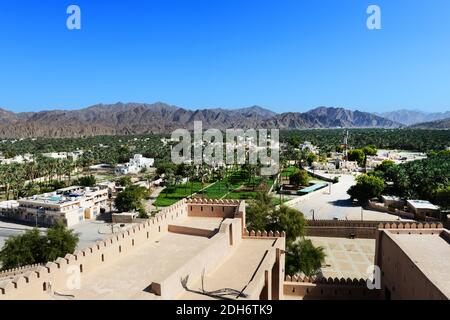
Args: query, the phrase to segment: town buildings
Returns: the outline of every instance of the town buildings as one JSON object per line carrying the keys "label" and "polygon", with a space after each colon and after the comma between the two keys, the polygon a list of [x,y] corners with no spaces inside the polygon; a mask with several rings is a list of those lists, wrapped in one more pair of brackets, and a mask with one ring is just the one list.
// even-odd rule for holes
{"label": "town buildings", "polygon": [[305,142],[299,145],[299,149],[302,151],[306,151],[311,152],[318,155],[319,151],[318,147],[314,146],[311,142],[307,141],[303,141]]}
{"label": "town buildings", "polygon": [[84,152],[81,150],[75,150],[77,151],[67,152],[57,152],[43,153],[42,155],[49,158],[62,160],[65,159],[69,159],[69,158],[75,161],[80,157],[82,156]]}
{"label": "town buildings", "polygon": [[0,156],[0,164],[4,165],[17,164],[22,164],[28,162],[32,162],[35,160],[34,159],[33,155],[29,154],[26,154],[22,155],[18,155],[11,158],[5,158],[4,156]]}
{"label": "town buildings", "polygon": [[100,213],[102,209],[107,209],[107,202],[110,192],[108,187],[100,185],[92,188],[75,186],[57,190],[57,191],[40,195],[19,199],[12,208],[7,208],[3,211],[3,215],[14,219],[32,222],[37,224],[52,225],[57,222],[61,222],[69,228],[85,220],[95,219]]}
{"label": "town buildings", "polygon": [[146,158],[139,154],[135,154],[133,158],[130,158],[129,162],[125,164],[121,165],[118,165],[114,171],[118,174],[136,174],[140,172],[141,170],[151,168],[154,164],[154,159],[152,158]]}

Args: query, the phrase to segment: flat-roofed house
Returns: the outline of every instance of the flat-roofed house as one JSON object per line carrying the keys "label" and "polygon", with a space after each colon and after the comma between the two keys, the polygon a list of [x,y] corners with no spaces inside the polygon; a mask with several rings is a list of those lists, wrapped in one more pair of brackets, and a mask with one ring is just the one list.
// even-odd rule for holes
{"label": "flat-roofed house", "polygon": [[146,158],[139,154],[135,154],[133,158],[130,158],[129,162],[122,165],[118,165],[114,171],[118,174],[136,174],[140,172],[141,170],[151,168],[154,164],[154,159],[152,158]]}
{"label": "flat-roofed house", "polygon": [[55,224],[57,221],[61,222],[69,228],[85,220],[94,219],[99,214],[102,207],[106,208],[109,192],[107,187],[99,186],[91,188],[85,187],[73,186],[58,190],[54,192],[23,198],[18,200],[19,205],[17,210],[20,214],[16,216],[16,219],[35,222],[36,221],[42,224],[51,225]]}
{"label": "flat-roofed house", "polygon": [[405,204],[405,201],[400,198],[396,196],[384,195],[381,196],[382,200],[382,202],[386,205],[384,206],[399,208],[403,208]]}
{"label": "flat-roofed house", "polygon": [[411,228],[382,229],[378,231],[376,259],[375,264],[381,268],[381,280],[383,293],[382,297],[386,299],[404,300],[409,299],[440,300],[448,300],[450,296],[450,234],[448,230],[442,228],[435,228],[419,224],[412,224]]}
{"label": "flat-roofed house", "polygon": [[416,219],[423,220],[425,220],[427,216],[429,216],[436,217],[439,213],[440,209],[438,206],[434,205],[430,202],[425,200],[407,200],[407,205],[410,210],[415,214]]}

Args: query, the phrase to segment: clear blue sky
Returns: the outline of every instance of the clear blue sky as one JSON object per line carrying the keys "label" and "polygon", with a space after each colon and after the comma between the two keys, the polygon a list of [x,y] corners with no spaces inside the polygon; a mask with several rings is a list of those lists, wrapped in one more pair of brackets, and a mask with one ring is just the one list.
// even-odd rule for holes
{"label": "clear blue sky", "polygon": [[[322,105],[369,111],[383,111],[404,108],[441,111],[450,109],[450,0],[308,0],[72,0],[0,0],[0,106],[16,112],[60,108],[79,108],[98,103],[162,101],[188,108],[213,107],[243,107],[257,104],[278,112],[303,111]],[[366,9],[369,4],[378,4],[382,10],[382,30],[372,32],[366,28]],[[82,30],[70,32],[66,27],[66,8],[71,4],[80,5],[82,12]]]}

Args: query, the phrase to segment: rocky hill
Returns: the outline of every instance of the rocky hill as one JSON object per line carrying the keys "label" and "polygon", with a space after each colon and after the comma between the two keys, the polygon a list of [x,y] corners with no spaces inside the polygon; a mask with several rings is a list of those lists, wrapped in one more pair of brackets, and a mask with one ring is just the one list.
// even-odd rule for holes
{"label": "rocky hill", "polygon": [[105,105],[101,104],[78,110],[57,110],[36,112],[14,113],[0,108],[0,137],[5,138],[56,137],[78,137],[100,135],[155,133],[170,132],[178,128],[185,128],[192,129],[194,121],[203,121],[203,128],[216,128],[220,129],[233,128],[269,128],[290,129],[313,128],[348,127],[383,127],[392,128],[401,126],[400,124],[373,114],[357,111],[352,111],[341,108],[334,108],[320,107],[304,113],[289,113],[277,114],[269,110],[256,106],[240,109],[208,109],[190,110],[162,103],[149,104],[129,103],[117,103],[112,105]]}
{"label": "rocky hill", "polygon": [[450,111],[443,112],[429,113],[413,110],[408,110],[402,109],[404,110],[398,110],[384,113],[376,114],[380,116],[405,125],[412,125],[425,122],[431,122],[448,118],[450,118]]}
{"label": "rocky hill", "polygon": [[448,119],[438,120],[439,121],[426,122],[413,125],[411,128],[430,129],[450,129],[450,118],[446,118]]}

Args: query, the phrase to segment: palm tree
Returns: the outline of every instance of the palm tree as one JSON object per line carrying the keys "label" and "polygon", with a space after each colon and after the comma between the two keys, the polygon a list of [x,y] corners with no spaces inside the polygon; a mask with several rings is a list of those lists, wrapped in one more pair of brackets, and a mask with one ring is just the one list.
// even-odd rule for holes
{"label": "palm tree", "polygon": [[74,171],[75,167],[75,165],[73,161],[69,159],[65,159],[62,164],[63,170],[63,174],[68,177],[69,184],[71,184],[71,180],[72,172]]}
{"label": "palm tree", "polygon": [[297,274],[302,273],[308,277],[312,277],[318,275],[321,267],[325,260],[326,255],[323,247],[314,247],[311,240],[303,238],[293,243],[288,245],[286,259],[286,273],[292,276]]}
{"label": "palm tree", "polygon": [[5,190],[6,200],[10,200],[10,192],[15,181],[17,164],[11,164],[13,165],[8,165],[3,168],[3,179],[5,186]]}
{"label": "palm tree", "polygon": [[62,176],[64,175],[65,171],[64,165],[64,160],[58,159],[55,162],[55,172],[57,176],[57,180],[60,181],[62,181]]}
{"label": "palm tree", "polygon": [[8,166],[5,181],[7,185],[7,200],[9,200],[9,192],[12,191],[14,200],[18,198],[19,191],[23,188],[26,180],[25,179],[25,172],[24,167],[23,165],[14,163]]}

